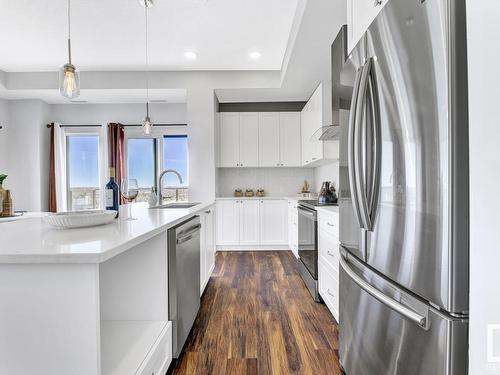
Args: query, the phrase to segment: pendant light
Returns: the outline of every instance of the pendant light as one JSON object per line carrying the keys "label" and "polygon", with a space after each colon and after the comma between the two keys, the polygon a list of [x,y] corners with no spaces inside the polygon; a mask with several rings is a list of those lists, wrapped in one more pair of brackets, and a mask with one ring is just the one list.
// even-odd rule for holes
{"label": "pendant light", "polygon": [[79,72],[72,63],[71,54],[71,0],[68,0],[67,14],[68,20],[68,62],[60,68],[59,79],[59,87],[61,95],[70,99],[77,98],[80,94],[80,81]]}
{"label": "pendant light", "polygon": [[145,57],[146,67],[146,115],[143,122],[142,121],[142,126],[143,134],[146,135],[152,134],[151,133],[153,125],[149,116],[149,67],[148,44],[148,9],[153,6],[153,0],[139,0],[139,2],[145,9],[145,51],[146,53]]}

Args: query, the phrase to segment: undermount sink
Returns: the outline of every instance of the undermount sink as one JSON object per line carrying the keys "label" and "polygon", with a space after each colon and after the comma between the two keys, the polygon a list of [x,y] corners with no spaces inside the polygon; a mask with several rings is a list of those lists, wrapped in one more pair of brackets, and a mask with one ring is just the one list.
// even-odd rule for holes
{"label": "undermount sink", "polygon": [[150,207],[151,209],[155,208],[162,209],[185,209],[193,207],[201,203],[199,202],[171,202],[173,203],[169,203],[161,205]]}

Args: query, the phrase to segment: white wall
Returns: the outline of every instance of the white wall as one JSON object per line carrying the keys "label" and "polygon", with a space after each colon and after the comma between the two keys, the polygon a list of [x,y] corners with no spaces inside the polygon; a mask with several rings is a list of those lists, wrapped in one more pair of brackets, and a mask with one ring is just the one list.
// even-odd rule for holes
{"label": "white wall", "polygon": [[14,100],[7,103],[9,117],[6,135],[6,163],[4,171],[8,176],[4,187],[12,190],[15,209],[20,210],[39,211],[46,210],[48,205],[49,142],[49,133],[46,127],[50,110],[49,105],[40,100]]}
{"label": "white wall", "polygon": [[187,110],[189,161],[189,174],[190,178],[189,199],[193,201],[213,201],[215,197],[215,129],[215,99],[213,87],[205,83],[200,80],[199,85],[194,86],[188,90],[187,99]]}
{"label": "white wall", "polygon": [[7,153],[6,147],[7,145],[8,117],[8,103],[6,100],[0,99],[0,126],[2,126],[2,129],[0,129],[0,174],[4,173],[7,167],[7,159],[6,161]]}
{"label": "white wall", "polygon": [[[497,0],[467,0],[468,53],[469,65],[469,106],[470,164],[470,374],[479,375],[500,374],[500,362],[489,362],[487,357],[488,345],[488,324],[500,324],[500,223],[498,219],[500,211],[499,189],[500,185],[500,125],[498,108],[500,101],[500,75],[494,74],[496,62],[500,61],[500,50],[497,46],[500,35],[500,6]],[[500,330],[496,330],[494,337],[494,354],[500,357]]]}
{"label": "white wall", "polygon": [[314,178],[313,190],[319,193],[321,188],[322,182],[327,181],[334,182],[335,189],[338,191],[339,181],[339,161],[320,166],[314,169],[314,173],[315,179]]}
{"label": "white wall", "polygon": [[[128,123],[137,124],[141,123],[145,115],[145,104],[57,104],[51,106],[51,117],[53,122],[59,122],[65,124],[106,124],[112,122]],[[175,104],[163,103],[152,103],[150,106],[150,117],[154,123],[186,123],[187,119],[186,112],[186,104],[180,103]]]}
{"label": "white wall", "polygon": [[310,168],[219,168],[218,175],[218,196],[223,197],[228,197],[233,196],[234,189],[238,188],[244,191],[249,188],[255,191],[260,188],[264,189],[267,196],[294,196],[301,191],[304,181],[307,180],[312,187],[314,179],[314,169]]}

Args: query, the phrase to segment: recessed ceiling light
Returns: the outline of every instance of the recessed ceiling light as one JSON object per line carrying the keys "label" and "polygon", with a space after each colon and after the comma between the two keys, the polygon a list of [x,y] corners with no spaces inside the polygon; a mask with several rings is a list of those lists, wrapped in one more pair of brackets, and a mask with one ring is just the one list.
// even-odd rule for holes
{"label": "recessed ceiling light", "polygon": [[250,58],[255,60],[260,58],[261,57],[261,53],[257,51],[252,52],[250,54]]}
{"label": "recessed ceiling light", "polygon": [[191,60],[195,60],[197,57],[196,53],[191,51],[188,51],[184,53],[184,55],[187,59]]}

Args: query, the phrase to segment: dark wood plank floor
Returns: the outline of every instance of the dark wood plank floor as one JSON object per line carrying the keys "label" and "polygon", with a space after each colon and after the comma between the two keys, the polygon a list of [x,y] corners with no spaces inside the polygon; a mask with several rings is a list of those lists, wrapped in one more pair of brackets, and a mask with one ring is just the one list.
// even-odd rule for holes
{"label": "dark wood plank floor", "polygon": [[314,303],[298,273],[294,256],[291,252],[260,252],[219,252],[216,256],[216,267],[202,299],[200,310],[193,329],[183,352],[172,374],[303,374],[341,374],[338,359],[338,326],[325,305]]}

